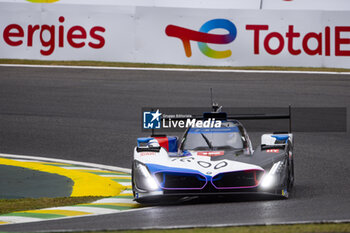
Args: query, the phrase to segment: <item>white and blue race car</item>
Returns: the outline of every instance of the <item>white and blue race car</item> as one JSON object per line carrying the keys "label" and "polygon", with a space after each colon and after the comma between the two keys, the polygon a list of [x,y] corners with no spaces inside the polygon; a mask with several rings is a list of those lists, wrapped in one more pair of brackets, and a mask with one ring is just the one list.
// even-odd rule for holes
{"label": "white and blue race car", "polygon": [[244,127],[237,119],[265,119],[290,118],[290,115],[269,115],[229,117],[224,113],[213,112],[204,114],[201,120],[212,118],[220,119],[221,127],[198,128],[194,127],[188,128],[180,142],[176,136],[155,136],[138,138],[134,153],[132,169],[132,186],[135,200],[140,203],[159,203],[170,200],[183,200],[194,197],[214,195],[261,194],[276,195],[287,199],[293,187],[294,179],[293,150],[293,133],[282,133],[262,134],[261,143],[254,151],[248,135]]}

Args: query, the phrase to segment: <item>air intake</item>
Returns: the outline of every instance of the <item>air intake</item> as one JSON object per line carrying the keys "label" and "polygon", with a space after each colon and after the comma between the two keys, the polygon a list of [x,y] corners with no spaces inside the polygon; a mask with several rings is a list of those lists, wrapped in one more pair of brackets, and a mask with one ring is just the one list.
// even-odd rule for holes
{"label": "air intake", "polygon": [[245,171],[231,172],[219,174],[213,177],[212,182],[213,186],[218,189],[229,189],[248,188],[252,188],[257,186],[264,172],[263,170],[247,170]]}
{"label": "air intake", "polygon": [[159,172],[155,174],[155,176],[162,189],[176,190],[180,190],[203,189],[204,187],[207,183],[207,181],[206,177],[200,174],[193,173],[189,173],[167,172]]}

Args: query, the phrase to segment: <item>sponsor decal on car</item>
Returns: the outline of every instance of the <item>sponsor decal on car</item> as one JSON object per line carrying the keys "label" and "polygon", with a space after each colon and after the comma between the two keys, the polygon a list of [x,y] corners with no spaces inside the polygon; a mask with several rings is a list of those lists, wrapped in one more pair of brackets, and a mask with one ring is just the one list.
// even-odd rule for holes
{"label": "sponsor decal on car", "polygon": [[202,156],[209,156],[211,157],[224,155],[224,151],[200,151],[202,152],[198,152],[197,155]]}
{"label": "sponsor decal on car", "polygon": [[269,149],[265,151],[268,153],[279,153],[279,149]]}
{"label": "sponsor decal on car", "polygon": [[156,155],[156,152],[141,152],[140,155],[143,156],[152,156]]}

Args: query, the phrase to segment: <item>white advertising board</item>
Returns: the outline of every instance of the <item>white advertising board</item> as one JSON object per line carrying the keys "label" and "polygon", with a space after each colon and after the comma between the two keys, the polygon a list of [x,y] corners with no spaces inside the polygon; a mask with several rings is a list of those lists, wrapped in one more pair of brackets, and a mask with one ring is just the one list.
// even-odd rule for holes
{"label": "white advertising board", "polygon": [[262,0],[262,9],[289,10],[315,10],[336,11],[349,11],[350,9],[350,1],[348,0]]}
{"label": "white advertising board", "polygon": [[0,0],[0,2],[17,3],[24,3],[28,4],[37,3],[49,3],[69,5],[88,5],[111,6],[132,6],[161,7],[191,8],[221,9],[260,9],[262,0],[204,0]]}
{"label": "white advertising board", "polygon": [[0,2],[0,58],[55,60],[86,60],[171,64],[218,66],[295,66],[318,67],[337,67],[350,68],[350,14],[346,11],[308,11],[282,10],[195,9],[187,8],[81,5],[49,4],[32,4]]}
{"label": "white advertising board", "polygon": [[0,18],[0,58],[7,58],[35,59],[58,60],[116,60],[133,60],[133,54],[134,42],[136,34],[133,29],[135,25],[134,17],[135,11],[135,7],[106,7],[92,6],[40,4],[17,4],[15,8],[12,3],[1,3],[0,7],[1,11]]}
{"label": "white advertising board", "polygon": [[[187,9],[181,9],[181,14],[165,10],[161,14],[162,20],[153,20],[152,15],[161,15],[154,9],[148,8],[142,10],[139,23],[145,26],[139,27],[139,31],[146,29],[150,32],[148,36],[151,40],[140,40],[144,52],[140,52],[139,57],[145,60],[141,55],[153,54],[152,62],[159,63],[167,63],[201,65],[236,66],[285,66],[350,67],[350,24],[350,15],[346,12],[301,11],[296,17],[295,11],[283,11],[265,10],[261,11],[247,10],[213,11],[195,11]],[[218,51],[230,50],[232,54],[221,59],[219,55],[212,54],[200,48],[196,39],[190,40],[191,56],[186,56],[184,47],[180,38],[187,36],[185,30],[180,30],[177,37],[168,37],[165,32],[168,25],[173,25],[198,32],[203,25],[212,23],[210,34],[227,35],[230,29],[220,29],[220,21],[215,22],[216,18],[235,25],[236,31],[235,39],[224,42],[225,38],[215,44],[208,42],[208,47]]]}

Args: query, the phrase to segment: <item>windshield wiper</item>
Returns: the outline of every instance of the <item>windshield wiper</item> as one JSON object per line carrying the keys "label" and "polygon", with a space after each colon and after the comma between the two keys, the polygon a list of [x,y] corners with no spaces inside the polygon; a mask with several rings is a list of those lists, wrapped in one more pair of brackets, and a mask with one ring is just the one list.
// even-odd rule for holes
{"label": "windshield wiper", "polygon": [[202,133],[200,133],[203,138],[207,144],[210,149],[211,149],[212,151],[213,147],[211,143],[207,137]]}

